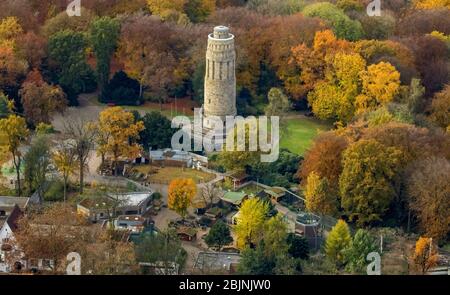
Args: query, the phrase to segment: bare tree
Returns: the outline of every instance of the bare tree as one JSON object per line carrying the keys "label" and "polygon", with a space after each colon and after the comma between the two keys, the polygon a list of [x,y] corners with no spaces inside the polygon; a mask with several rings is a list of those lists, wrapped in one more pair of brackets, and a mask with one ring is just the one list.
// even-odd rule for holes
{"label": "bare tree", "polygon": [[201,194],[202,198],[206,204],[208,206],[212,205],[214,202],[219,196],[220,191],[219,190],[214,184],[205,184],[205,185],[202,190]]}
{"label": "bare tree", "polygon": [[64,131],[73,142],[73,146],[77,157],[77,161],[79,165],[79,175],[80,193],[83,193],[84,181],[84,170],[87,164],[89,158],[90,152],[94,147],[95,132],[91,126],[91,123],[86,121],[82,119],[77,120],[73,119],[65,122],[64,127]]}

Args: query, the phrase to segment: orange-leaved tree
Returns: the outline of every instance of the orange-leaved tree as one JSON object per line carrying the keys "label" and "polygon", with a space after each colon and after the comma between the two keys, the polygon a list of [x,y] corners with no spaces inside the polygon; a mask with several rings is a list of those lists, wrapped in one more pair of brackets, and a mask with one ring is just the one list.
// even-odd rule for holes
{"label": "orange-leaved tree", "polygon": [[425,274],[428,270],[436,265],[438,260],[438,256],[433,245],[432,238],[421,237],[417,240],[413,256],[413,261],[416,267],[420,270],[422,274]]}

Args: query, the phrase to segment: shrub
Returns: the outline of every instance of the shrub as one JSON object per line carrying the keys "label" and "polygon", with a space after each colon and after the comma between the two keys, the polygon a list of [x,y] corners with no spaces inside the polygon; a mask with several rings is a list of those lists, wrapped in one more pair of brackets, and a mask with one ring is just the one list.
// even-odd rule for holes
{"label": "shrub", "polygon": [[64,186],[63,182],[58,180],[59,181],[53,181],[47,189],[45,193],[44,194],[44,200],[54,202],[63,200],[63,196]]}

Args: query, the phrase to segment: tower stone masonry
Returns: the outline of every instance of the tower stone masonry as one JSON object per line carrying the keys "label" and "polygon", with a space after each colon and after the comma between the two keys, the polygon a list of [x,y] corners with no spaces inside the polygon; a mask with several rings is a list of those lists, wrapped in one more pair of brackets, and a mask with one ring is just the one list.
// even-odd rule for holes
{"label": "tower stone masonry", "polygon": [[235,64],[236,59],[234,35],[229,33],[229,28],[224,26],[216,26],[213,33],[209,34],[206,56],[206,65],[204,91],[204,115],[206,118],[206,125],[208,125],[208,116],[219,116],[223,121],[228,116],[236,116],[236,87]]}

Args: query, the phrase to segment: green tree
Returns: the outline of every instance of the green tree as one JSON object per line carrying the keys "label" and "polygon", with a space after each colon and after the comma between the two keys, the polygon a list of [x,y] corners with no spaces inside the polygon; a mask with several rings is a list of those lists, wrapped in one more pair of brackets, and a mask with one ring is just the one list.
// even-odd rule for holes
{"label": "green tree", "polygon": [[421,80],[414,77],[411,81],[409,88],[409,95],[407,99],[407,104],[409,109],[412,113],[416,113],[420,112],[420,111],[423,106],[424,102],[423,100],[425,92],[425,88],[421,85]]}
{"label": "green tree", "polygon": [[343,170],[340,179],[341,206],[346,212],[351,220],[356,220],[358,224],[363,225],[371,222],[380,220],[383,215],[388,209],[392,201],[397,194],[395,181],[398,173],[401,167],[402,151],[394,147],[387,147],[375,140],[371,139],[369,140],[360,140],[349,147],[343,154]]}
{"label": "green tree", "polygon": [[271,257],[266,256],[264,243],[262,243],[254,249],[247,247],[242,251],[241,256],[242,257],[238,266],[238,274],[255,275],[269,275],[274,274],[273,270],[276,265],[275,260]]}
{"label": "green tree", "polygon": [[354,236],[350,245],[345,251],[346,271],[353,273],[362,274],[366,271],[367,261],[366,259],[368,254],[377,250],[374,238],[370,234],[367,230],[362,229],[358,229]]}
{"label": "green tree", "polygon": [[96,68],[97,76],[100,88],[103,91],[104,86],[106,85],[109,79],[111,58],[116,49],[120,32],[120,24],[118,20],[107,17],[101,17],[93,21],[89,31],[90,43],[96,58]]}
{"label": "green tree", "polygon": [[219,251],[220,251],[223,246],[228,244],[232,242],[233,240],[230,234],[230,229],[223,221],[219,220],[211,227],[211,229],[205,239],[206,244],[210,247],[217,247]]}
{"label": "green tree", "polygon": [[265,222],[263,230],[263,238],[265,245],[266,255],[280,256],[287,254],[289,248],[287,242],[288,229],[287,224],[283,219],[282,214],[277,214]]}
{"label": "green tree", "polygon": [[362,38],[364,34],[361,23],[357,21],[351,19],[341,10],[333,4],[328,2],[321,2],[307,5],[302,11],[305,16],[314,17],[318,17],[324,20],[330,24],[334,32],[338,38],[345,39],[352,41],[358,40]]}
{"label": "green tree", "polygon": [[77,103],[75,96],[80,93],[89,89],[91,85],[88,85],[92,78],[93,74],[91,69],[86,62],[86,54],[87,42],[84,33],[65,30],[56,33],[49,38],[48,47],[49,57],[57,63],[58,67],[58,83],[62,86],[69,97],[69,101],[73,104]]}
{"label": "green tree", "polygon": [[30,148],[24,157],[24,178],[28,188],[28,192],[31,193],[40,188],[41,185],[45,183],[47,174],[50,170],[51,159],[50,148],[49,144],[48,137],[44,136],[40,136],[35,139],[32,143]]}
{"label": "green tree", "polygon": [[205,21],[208,16],[215,11],[216,5],[216,1],[214,0],[188,0],[184,7],[184,10],[186,14],[192,22],[196,23]]}
{"label": "green tree", "polygon": [[268,94],[268,102],[269,102],[265,109],[265,115],[268,116],[280,116],[284,115],[289,111],[290,107],[290,103],[288,98],[283,92],[280,88],[271,88]]}
{"label": "green tree", "polygon": [[144,125],[144,129],[140,132],[140,136],[139,141],[144,147],[147,151],[149,148],[156,149],[160,149],[167,148],[171,146],[171,141],[172,137],[176,130],[171,128],[171,121],[166,117],[159,112],[153,111],[154,112],[147,113],[140,119]]}
{"label": "green tree", "polygon": [[145,233],[140,236],[136,244],[136,257],[139,262],[160,264],[163,269],[163,272],[168,274],[174,263],[179,265],[182,268],[186,260],[187,255],[186,251],[182,248],[180,240],[177,236],[175,231],[171,230],[167,230],[159,233]]}
{"label": "green tree", "polygon": [[309,257],[309,246],[308,242],[305,237],[296,235],[297,234],[289,233],[287,237],[288,249],[288,253],[291,257],[295,258],[304,259],[308,259]]}
{"label": "green tree", "polygon": [[338,266],[343,265],[345,261],[344,252],[347,247],[351,244],[351,237],[349,228],[346,222],[342,220],[338,220],[336,224],[332,229],[328,235],[325,245],[325,252],[330,261],[334,263]]}
{"label": "green tree", "polygon": [[12,113],[13,107],[13,103],[7,96],[0,92],[0,119],[5,118],[10,114]]}

